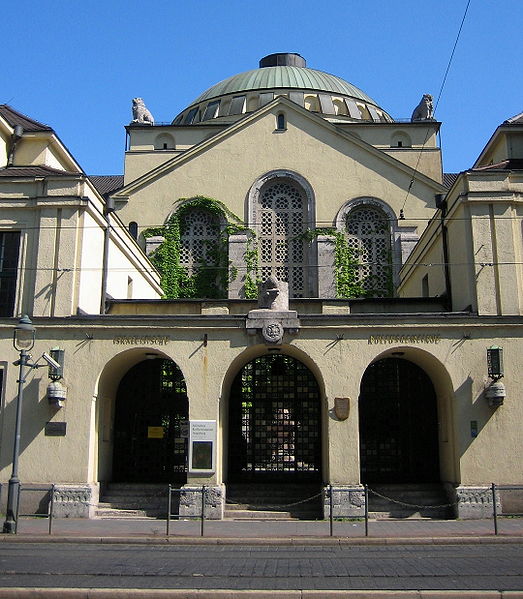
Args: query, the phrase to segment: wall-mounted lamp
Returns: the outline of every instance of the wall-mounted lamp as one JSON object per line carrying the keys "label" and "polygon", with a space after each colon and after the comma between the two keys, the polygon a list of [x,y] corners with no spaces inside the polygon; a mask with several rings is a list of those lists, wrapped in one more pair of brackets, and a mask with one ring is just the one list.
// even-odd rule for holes
{"label": "wall-mounted lamp", "polygon": [[498,346],[492,346],[489,348],[487,348],[487,356],[488,376],[496,381],[504,376],[503,365],[503,349]]}
{"label": "wall-mounted lamp", "polygon": [[49,404],[55,407],[59,408],[63,407],[63,403],[67,398],[67,390],[65,386],[58,380],[54,380],[48,384],[47,391],[47,396]]}
{"label": "wall-mounted lamp", "polygon": [[63,376],[64,364],[65,350],[58,347],[50,349],[50,356],[55,363],[48,362],[49,366],[48,376],[51,380],[55,381],[60,380]]}
{"label": "wall-mounted lamp", "polygon": [[48,377],[53,381],[49,383],[47,389],[47,396],[49,404],[60,409],[63,405],[63,403],[67,398],[67,390],[61,381],[63,377],[65,350],[58,347],[55,347],[50,350],[50,354],[43,353],[43,357],[46,361],[49,367],[48,372]]}
{"label": "wall-mounted lamp", "polygon": [[487,356],[488,376],[494,381],[489,384],[485,391],[485,394],[490,407],[497,407],[503,404],[506,396],[506,392],[504,384],[499,381],[504,376],[503,357],[503,349],[498,346],[492,346],[487,349]]}

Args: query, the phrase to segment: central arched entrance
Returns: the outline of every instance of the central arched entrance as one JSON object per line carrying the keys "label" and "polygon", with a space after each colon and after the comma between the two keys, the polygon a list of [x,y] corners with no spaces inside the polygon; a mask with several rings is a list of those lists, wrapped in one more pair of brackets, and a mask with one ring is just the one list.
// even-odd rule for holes
{"label": "central arched entrance", "polygon": [[276,482],[299,483],[321,481],[321,404],[319,386],[312,372],[301,362],[290,356],[278,354],[258,357],[245,365],[236,376],[232,384],[229,405],[229,438],[228,481],[236,483],[255,482]]}
{"label": "central arched entrance", "polygon": [[361,477],[363,483],[430,483],[440,481],[437,406],[436,395],[432,382],[423,369],[408,360],[399,358],[385,358],[375,362],[368,367],[362,379],[359,402]]}
{"label": "central arched entrance", "polygon": [[114,427],[113,482],[154,483],[185,483],[187,470],[187,441],[182,430],[187,423],[188,415],[188,401],[185,382],[180,369],[172,360],[158,358],[150,360],[146,359],[133,366],[123,377],[119,385],[116,397]]}

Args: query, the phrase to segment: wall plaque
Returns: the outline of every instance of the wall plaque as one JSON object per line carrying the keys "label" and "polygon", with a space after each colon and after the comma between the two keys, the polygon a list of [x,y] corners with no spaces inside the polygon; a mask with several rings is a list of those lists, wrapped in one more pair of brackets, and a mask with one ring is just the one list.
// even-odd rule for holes
{"label": "wall plaque", "polygon": [[45,436],[66,436],[66,422],[47,422],[45,426]]}
{"label": "wall plaque", "polygon": [[217,423],[213,420],[191,420],[189,428],[189,470],[193,473],[202,473],[209,474],[215,472],[215,448]]}

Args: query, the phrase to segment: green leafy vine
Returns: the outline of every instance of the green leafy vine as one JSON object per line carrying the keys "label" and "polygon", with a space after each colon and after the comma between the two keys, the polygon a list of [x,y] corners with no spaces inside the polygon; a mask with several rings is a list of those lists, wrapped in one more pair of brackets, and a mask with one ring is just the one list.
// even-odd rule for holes
{"label": "green leafy vine", "polygon": [[[228,263],[228,236],[245,229],[239,218],[218,200],[202,196],[196,196],[189,199],[182,198],[180,206],[162,227],[148,228],[143,234],[144,238],[160,236],[165,239],[149,258],[161,273],[161,285],[164,292],[164,299],[189,298],[226,298],[228,285],[237,275],[237,270]],[[213,215],[220,230],[217,239],[205,240],[207,261],[201,260],[190,269],[182,265],[180,259],[181,241],[185,225],[185,217],[189,211],[197,209],[203,210]],[[225,220],[226,226],[220,226]]]}
{"label": "green leafy vine", "polygon": [[[334,237],[334,270],[336,293],[336,298],[345,299],[384,296],[383,290],[370,283],[374,279],[378,279],[374,275],[370,275],[364,279],[360,278],[360,261],[358,252],[348,245],[346,236],[341,232],[333,228],[308,229],[301,237],[310,243],[320,235],[326,235]],[[392,295],[392,277],[391,268],[389,270],[387,295]],[[388,260],[390,263],[390,256]]]}

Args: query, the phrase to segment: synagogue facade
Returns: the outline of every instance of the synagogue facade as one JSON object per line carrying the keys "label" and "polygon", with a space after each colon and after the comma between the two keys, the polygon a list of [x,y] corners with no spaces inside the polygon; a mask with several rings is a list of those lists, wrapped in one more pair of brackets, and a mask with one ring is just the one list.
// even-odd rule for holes
{"label": "synagogue facade", "polygon": [[201,487],[207,487],[206,511],[211,518],[231,517],[226,507],[248,489],[277,494],[290,504],[291,494],[320,497],[316,516],[328,515],[328,495],[332,492],[336,517],[362,516],[364,486],[392,494],[410,490],[437,494],[449,507],[447,517],[479,517],[492,515],[491,482],[506,486],[522,484],[523,376],[517,360],[523,349],[523,229],[523,116],[517,115],[500,124],[472,167],[460,174],[443,174],[438,122],[433,117],[431,97],[425,94],[409,119],[395,119],[366,93],[341,78],[308,67],[298,54],[274,54],[261,59],[259,68],[235,75],[210,87],[168,123],[158,123],[140,98],[133,100],[133,118],[128,126],[124,176],[87,176],[53,130],[6,105],[0,106],[0,138],[3,144],[0,171],[0,331],[2,398],[0,417],[0,469],[2,485],[11,475],[18,384],[12,333],[21,315],[28,315],[36,330],[31,360],[36,366],[43,353],[61,349],[63,400],[56,401],[50,396],[48,369],[33,368],[27,373],[23,400],[19,474],[22,485],[53,485],[58,514],[93,517],[120,484],[142,488],[170,484],[181,489],[180,515],[197,513]]}

